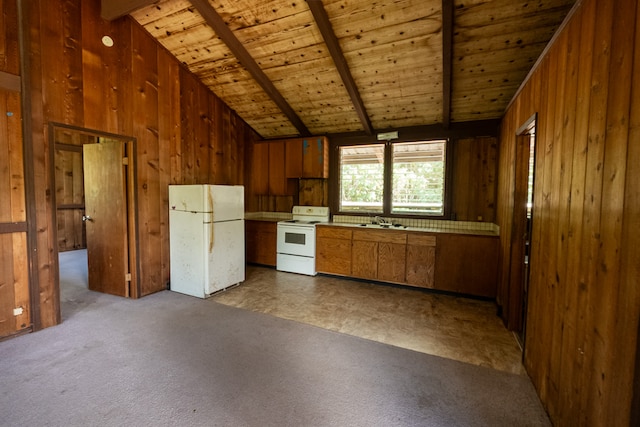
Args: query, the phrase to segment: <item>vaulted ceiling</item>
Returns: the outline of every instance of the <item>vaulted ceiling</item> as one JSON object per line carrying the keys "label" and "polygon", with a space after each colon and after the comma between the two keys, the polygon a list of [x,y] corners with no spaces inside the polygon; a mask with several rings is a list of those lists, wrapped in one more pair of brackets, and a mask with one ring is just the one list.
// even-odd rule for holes
{"label": "vaulted ceiling", "polygon": [[103,0],[102,16],[110,20],[128,13],[264,138],[356,132],[371,134],[378,131],[434,124],[446,127],[453,123],[500,118],[513,95],[573,5],[575,0],[201,0]]}

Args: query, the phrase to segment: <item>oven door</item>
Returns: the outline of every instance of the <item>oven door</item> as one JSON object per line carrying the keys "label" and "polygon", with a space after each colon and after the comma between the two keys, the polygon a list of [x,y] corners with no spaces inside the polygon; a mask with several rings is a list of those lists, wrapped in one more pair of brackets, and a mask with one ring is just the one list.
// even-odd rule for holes
{"label": "oven door", "polygon": [[278,223],[277,230],[277,252],[283,254],[295,255],[309,257],[315,257],[315,227],[311,226],[300,226]]}

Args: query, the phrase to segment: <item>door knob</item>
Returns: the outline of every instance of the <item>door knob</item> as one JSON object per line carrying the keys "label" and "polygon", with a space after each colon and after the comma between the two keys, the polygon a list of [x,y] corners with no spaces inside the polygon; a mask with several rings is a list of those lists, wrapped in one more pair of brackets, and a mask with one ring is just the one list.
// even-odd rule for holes
{"label": "door knob", "polygon": [[93,218],[89,216],[85,215],[83,215],[82,218],[83,222],[89,221],[93,221]]}

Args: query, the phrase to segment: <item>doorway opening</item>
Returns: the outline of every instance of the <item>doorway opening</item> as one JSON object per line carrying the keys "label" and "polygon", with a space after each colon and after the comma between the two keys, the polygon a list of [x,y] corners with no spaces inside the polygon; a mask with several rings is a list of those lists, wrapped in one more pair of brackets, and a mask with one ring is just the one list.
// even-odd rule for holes
{"label": "doorway opening", "polygon": [[135,298],[138,296],[136,249],[137,231],[135,176],[135,140],[129,137],[52,123],[49,128],[51,158],[55,190],[52,196],[55,208],[56,269],[62,320],[72,315],[78,302],[87,300],[88,290]]}
{"label": "doorway opening", "polygon": [[516,135],[514,207],[511,240],[511,255],[509,289],[509,311],[508,318],[509,328],[513,330],[523,350],[525,345],[527,307],[532,245],[531,239],[533,223],[535,169],[536,127],[537,116],[533,115],[518,131]]}

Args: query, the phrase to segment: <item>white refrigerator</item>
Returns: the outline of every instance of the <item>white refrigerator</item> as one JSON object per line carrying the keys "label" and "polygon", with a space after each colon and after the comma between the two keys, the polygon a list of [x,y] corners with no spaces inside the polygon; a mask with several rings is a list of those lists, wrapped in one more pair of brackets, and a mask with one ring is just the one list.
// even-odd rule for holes
{"label": "white refrigerator", "polygon": [[170,264],[170,290],[202,298],[206,298],[215,292],[245,281],[244,186],[208,185],[169,185]]}

